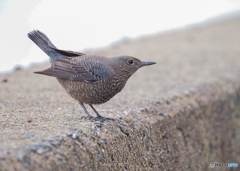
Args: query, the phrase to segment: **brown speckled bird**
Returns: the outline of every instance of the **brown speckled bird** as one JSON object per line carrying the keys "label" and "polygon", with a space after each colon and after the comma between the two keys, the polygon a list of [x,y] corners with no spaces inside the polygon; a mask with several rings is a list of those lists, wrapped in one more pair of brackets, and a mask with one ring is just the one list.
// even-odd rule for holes
{"label": "brown speckled bird", "polygon": [[[122,56],[110,58],[94,55],[86,55],[82,53],[76,52],[57,49],[51,42],[46,35],[41,32],[37,30],[28,33],[28,37],[40,48],[50,57],[51,67],[42,71],[33,72],[36,73],[56,77],[60,84],[64,88],[68,95],[77,100],[84,110],[88,116],[86,118],[93,120],[99,120],[112,119],[101,116],[95,109],[92,105],[95,104],[101,104],[106,102],[109,100],[123,89],[127,81],[135,71],[144,66],[155,64],[155,62],[145,62],[133,57],[129,56]],[[96,113],[97,117],[92,117],[86,109],[84,103],[89,105],[93,110]]]}

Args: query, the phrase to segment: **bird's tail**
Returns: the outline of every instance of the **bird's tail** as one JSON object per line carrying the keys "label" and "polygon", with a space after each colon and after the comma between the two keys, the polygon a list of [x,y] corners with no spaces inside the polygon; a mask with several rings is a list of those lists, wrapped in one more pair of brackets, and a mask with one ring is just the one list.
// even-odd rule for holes
{"label": "bird's tail", "polygon": [[85,54],[78,52],[69,51],[57,49],[52,43],[48,37],[43,33],[38,30],[34,30],[34,31],[28,33],[28,37],[40,48],[50,57],[50,61],[53,67],[53,61],[57,59],[58,58],[65,57],[69,57],[80,56],[85,55]]}
{"label": "bird's tail", "polygon": [[56,47],[55,47],[47,36],[43,33],[37,30],[35,30],[33,31],[28,33],[28,37],[40,48],[50,57],[50,61],[53,66],[53,61],[58,58],[60,58],[65,56],[67,55],[64,55],[58,52]]}

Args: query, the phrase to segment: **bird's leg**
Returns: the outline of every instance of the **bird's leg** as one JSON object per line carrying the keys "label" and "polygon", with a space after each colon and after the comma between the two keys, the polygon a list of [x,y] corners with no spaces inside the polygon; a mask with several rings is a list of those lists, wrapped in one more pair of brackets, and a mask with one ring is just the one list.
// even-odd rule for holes
{"label": "bird's leg", "polygon": [[91,104],[88,105],[93,109],[94,113],[95,112],[97,116],[95,119],[95,120],[99,120],[97,119],[102,120],[116,120],[112,118],[109,118],[101,116]]}
{"label": "bird's leg", "polygon": [[[89,113],[85,107],[82,102],[79,102],[79,103],[84,110],[85,112],[88,116],[86,116],[90,119],[94,118],[89,114]],[[84,118],[86,117],[81,117]]]}
{"label": "bird's leg", "polygon": [[98,118],[103,117],[103,115],[102,117],[90,103],[89,105],[93,110],[96,114]]}

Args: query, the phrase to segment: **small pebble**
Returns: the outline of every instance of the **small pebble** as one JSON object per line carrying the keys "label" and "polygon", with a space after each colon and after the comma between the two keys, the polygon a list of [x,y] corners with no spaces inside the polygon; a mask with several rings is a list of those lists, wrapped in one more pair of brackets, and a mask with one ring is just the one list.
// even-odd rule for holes
{"label": "small pebble", "polygon": [[166,104],[170,105],[172,103],[170,101],[166,100]]}
{"label": "small pebble", "polygon": [[173,100],[177,99],[177,96],[176,95],[172,95],[170,98]]}
{"label": "small pebble", "polygon": [[100,162],[104,162],[104,159],[101,153],[99,156],[99,158]]}
{"label": "small pebble", "polygon": [[18,71],[22,70],[22,66],[15,66],[14,70],[17,71]]}
{"label": "small pebble", "polygon": [[158,113],[161,115],[159,116],[164,116],[164,113],[162,112]]}
{"label": "small pebble", "polygon": [[73,134],[69,133],[65,135],[67,135],[67,137],[72,137],[72,135]]}
{"label": "small pebble", "polygon": [[73,139],[77,139],[77,137],[78,137],[76,133],[75,132],[72,136]]}
{"label": "small pebble", "polygon": [[32,134],[28,136],[30,137],[28,138],[32,138],[36,136]]}
{"label": "small pebble", "polygon": [[139,110],[142,112],[147,111],[147,109],[145,108],[140,108]]}
{"label": "small pebble", "polygon": [[39,154],[41,154],[45,152],[45,150],[41,148],[39,148],[39,150],[38,148],[36,152]]}
{"label": "small pebble", "polygon": [[34,121],[32,119],[28,119],[27,122],[30,123]]}
{"label": "small pebble", "polygon": [[118,132],[119,131],[113,130],[113,131],[116,135]]}
{"label": "small pebble", "polygon": [[81,130],[76,131],[79,133],[80,133],[84,132]]}
{"label": "small pebble", "polygon": [[3,80],[1,81],[5,83],[9,81],[7,79],[3,79]]}

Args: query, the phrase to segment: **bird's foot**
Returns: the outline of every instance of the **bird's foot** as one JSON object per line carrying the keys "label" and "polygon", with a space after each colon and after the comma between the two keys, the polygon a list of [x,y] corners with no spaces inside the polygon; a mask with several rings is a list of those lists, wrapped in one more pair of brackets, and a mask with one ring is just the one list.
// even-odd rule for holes
{"label": "bird's foot", "polygon": [[98,121],[102,121],[109,120],[115,121],[117,119],[112,118],[104,117],[100,115],[99,115],[96,117],[94,118]]}
{"label": "bird's foot", "polygon": [[82,115],[81,120],[83,119],[87,120],[91,120],[95,117],[89,116],[83,116]]}
{"label": "bird's foot", "polygon": [[81,119],[89,120],[94,121],[101,121],[102,122],[106,120],[110,120],[115,121],[116,119],[106,117],[100,116],[95,117],[89,116],[82,116]]}

